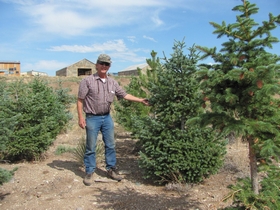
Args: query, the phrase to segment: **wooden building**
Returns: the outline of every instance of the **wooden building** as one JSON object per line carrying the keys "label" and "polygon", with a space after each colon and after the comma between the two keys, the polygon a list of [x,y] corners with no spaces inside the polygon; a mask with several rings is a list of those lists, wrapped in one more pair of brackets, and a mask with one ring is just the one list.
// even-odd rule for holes
{"label": "wooden building", "polygon": [[20,62],[18,61],[0,61],[0,75],[15,76],[20,76]]}
{"label": "wooden building", "polygon": [[57,71],[56,72],[56,76],[75,76],[90,75],[96,72],[96,67],[94,63],[86,59],[84,59],[67,67],[61,69]]}

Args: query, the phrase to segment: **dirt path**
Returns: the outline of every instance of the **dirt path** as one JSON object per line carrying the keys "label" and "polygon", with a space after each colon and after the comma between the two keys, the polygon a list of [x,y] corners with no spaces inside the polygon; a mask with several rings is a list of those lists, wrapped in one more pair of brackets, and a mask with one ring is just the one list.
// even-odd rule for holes
{"label": "dirt path", "polygon": [[[73,114],[73,119],[69,124],[65,133],[59,135],[53,145],[46,154],[44,159],[40,161],[31,163],[25,162],[14,164],[0,163],[0,167],[10,170],[17,167],[14,177],[10,182],[0,186],[0,209],[7,210],[36,210],[40,209],[51,210],[99,210],[103,209],[124,210],[179,210],[183,209],[190,210],[207,210],[221,208],[230,205],[230,202],[225,203],[221,201],[226,196],[229,191],[226,186],[233,183],[239,178],[249,176],[248,154],[246,145],[241,143],[234,143],[228,146],[228,152],[226,157],[225,164],[218,174],[212,176],[199,185],[189,186],[178,186],[174,185],[164,186],[159,186],[142,178],[141,171],[138,167],[137,161],[139,157],[135,147],[135,141],[130,139],[129,135],[117,125],[115,130],[119,170],[128,172],[128,174],[124,174],[124,179],[120,182],[95,182],[92,186],[87,187],[83,184],[84,170],[81,166],[68,152],[61,155],[55,155],[55,151],[59,145],[65,146],[76,147],[80,139],[84,138],[84,130],[80,129],[77,124],[77,118],[75,105],[74,104],[71,111]],[[104,167],[104,161],[98,162],[98,169],[95,175],[95,179],[105,179],[106,175]],[[65,83],[67,87],[71,87],[73,94],[77,95],[77,82]]]}
{"label": "dirt path", "polygon": [[[18,167],[14,177],[10,182],[3,185],[0,190],[0,209],[10,210],[15,209],[67,209],[71,210],[110,209],[144,210],[155,209],[215,209],[223,207],[229,204],[221,201],[228,191],[227,186],[235,182],[237,177],[243,177],[248,175],[249,171],[247,160],[247,149],[245,144],[234,144],[228,147],[228,152],[226,161],[224,167],[219,174],[212,176],[203,183],[199,185],[181,187],[171,186],[167,187],[163,186],[158,186],[146,180],[142,179],[141,172],[137,164],[138,154],[134,151],[135,141],[124,135],[117,135],[117,149],[119,170],[128,172],[121,182],[95,182],[92,186],[88,187],[84,186],[82,179],[84,175],[83,168],[75,161],[71,155],[67,153],[58,156],[53,154],[58,145],[77,145],[77,139],[84,135],[82,130],[78,131],[75,129],[69,133],[60,135],[47,154],[45,160],[38,162],[29,163],[25,162],[16,164],[0,164],[0,167],[11,170],[15,167]],[[103,161],[98,166],[95,176],[96,179],[105,179],[106,175]],[[168,189],[173,187],[173,191]]]}

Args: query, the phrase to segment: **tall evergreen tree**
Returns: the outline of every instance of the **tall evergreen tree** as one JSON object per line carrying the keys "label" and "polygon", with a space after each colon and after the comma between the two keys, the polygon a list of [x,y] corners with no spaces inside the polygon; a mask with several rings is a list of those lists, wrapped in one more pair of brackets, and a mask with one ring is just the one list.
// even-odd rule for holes
{"label": "tall evergreen tree", "polygon": [[164,56],[162,64],[159,64],[155,53],[152,54],[152,59],[147,61],[154,65],[146,87],[150,94],[151,109],[154,114],[146,119],[136,120],[134,126],[138,128],[134,133],[134,137],[140,140],[142,147],[140,154],[140,165],[144,170],[147,177],[152,177],[162,182],[200,182],[206,177],[217,172],[223,162],[223,157],[225,150],[224,144],[216,135],[212,128],[202,129],[198,126],[188,126],[184,123],[189,119],[197,115],[201,110],[200,102],[201,92],[199,88],[199,84],[193,75],[197,70],[198,54],[194,46],[188,49],[189,54],[185,54],[185,41],[182,42],[175,42],[172,53],[170,58]]}
{"label": "tall evergreen tree", "polygon": [[276,28],[280,21],[280,15],[276,16],[269,14],[269,21],[264,21],[260,24],[255,22],[252,16],[258,12],[256,5],[244,0],[242,5],[235,6],[232,10],[242,13],[236,17],[236,22],[228,25],[223,21],[221,25],[210,21],[210,24],[216,29],[213,33],[218,35],[218,38],[225,36],[229,39],[222,44],[220,51],[215,48],[198,47],[204,54],[203,58],[210,57],[214,58],[215,64],[208,68],[204,67],[200,72],[201,85],[205,95],[204,99],[210,101],[211,111],[207,111],[201,118],[202,125],[211,125],[226,134],[233,131],[244,140],[248,141],[252,188],[254,193],[258,195],[259,191],[257,160],[262,160],[262,162],[267,164],[271,162],[272,158],[277,158],[280,154],[280,111],[279,113],[280,102],[279,97],[275,97],[280,91],[279,83],[280,61],[279,55],[272,54],[266,51],[267,48],[272,48],[273,44],[280,41],[271,35],[271,31]]}

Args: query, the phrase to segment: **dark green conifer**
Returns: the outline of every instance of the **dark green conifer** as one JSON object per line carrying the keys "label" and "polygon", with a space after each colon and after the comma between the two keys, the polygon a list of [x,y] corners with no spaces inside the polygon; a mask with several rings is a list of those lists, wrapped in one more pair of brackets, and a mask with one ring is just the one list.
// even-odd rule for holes
{"label": "dark green conifer", "polygon": [[235,6],[232,10],[242,13],[236,17],[236,22],[228,25],[224,21],[220,24],[209,22],[215,29],[213,33],[218,35],[218,38],[225,36],[229,39],[222,44],[222,48],[218,51],[215,46],[214,48],[198,47],[204,54],[203,58],[212,57],[216,63],[207,68],[203,66],[200,72],[201,86],[204,91],[205,98],[210,101],[210,105],[211,111],[207,111],[201,118],[202,125],[211,125],[226,134],[233,132],[238,136],[247,141],[249,145],[249,152],[251,175],[252,189],[255,194],[259,194],[259,183],[257,167],[257,162],[259,161],[264,164],[270,164],[273,158],[278,158],[280,153],[280,111],[279,113],[280,101],[277,95],[280,93],[279,78],[280,67],[279,63],[280,57],[267,51],[267,48],[272,48],[273,44],[279,41],[276,37],[272,36],[271,32],[275,29],[280,22],[280,15],[276,16],[269,14],[269,19],[260,23],[256,23],[253,18],[254,14],[258,13],[258,9],[256,5],[244,0],[242,5]]}
{"label": "dark green conifer", "polygon": [[222,166],[225,149],[223,142],[218,138],[212,128],[201,129],[198,125],[187,126],[186,121],[200,113],[201,109],[200,102],[201,92],[197,81],[194,76],[197,69],[197,62],[200,59],[194,45],[188,49],[189,54],[185,54],[185,41],[181,42],[175,42],[172,53],[170,58],[164,55],[163,63],[159,64],[153,57],[148,61],[157,63],[153,69],[152,76],[146,86],[150,96],[151,110],[153,114],[145,119],[134,121],[138,129],[134,131],[134,136],[139,139],[142,146],[140,153],[140,166],[144,169],[146,177],[151,177],[161,182],[171,182],[192,183],[199,182],[213,174]]}

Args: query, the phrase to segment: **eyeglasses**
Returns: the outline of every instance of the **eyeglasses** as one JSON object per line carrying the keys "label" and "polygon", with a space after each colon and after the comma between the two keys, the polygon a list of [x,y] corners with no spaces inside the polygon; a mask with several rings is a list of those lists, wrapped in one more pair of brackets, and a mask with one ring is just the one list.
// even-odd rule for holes
{"label": "eyeglasses", "polygon": [[110,66],[110,63],[98,61],[98,64],[101,65]]}

